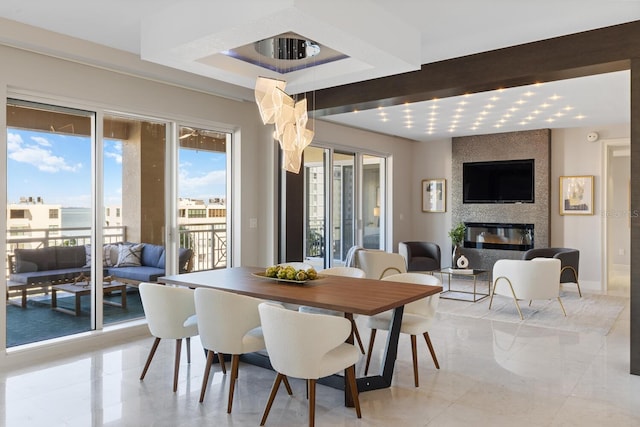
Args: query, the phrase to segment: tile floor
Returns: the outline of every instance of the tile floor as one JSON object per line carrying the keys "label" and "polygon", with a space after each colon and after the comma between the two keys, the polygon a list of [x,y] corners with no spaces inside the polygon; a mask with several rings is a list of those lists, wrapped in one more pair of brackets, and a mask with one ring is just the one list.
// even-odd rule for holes
{"label": "tile floor", "polygon": [[[640,426],[640,376],[629,375],[629,311],[628,304],[608,336],[585,333],[571,333],[439,314],[431,334],[441,366],[439,372],[435,369],[426,349],[420,346],[420,388],[413,387],[409,339],[402,336],[393,387],[361,394],[363,418],[358,421],[353,410],[343,406],[341,392],[322,386],[318,387],[316,423],[320,426]],[[193,340],[192,364],[188,365],[183,355],[178,393],[171,392],[173,345],[168,341],[161,344],[145,380],[141,383],[138,378],[152,341],[148,338],[36,366],[0,373],[0,425],[9,426],[258,426],[274,375],[273,371],[242,364],[232,414],[226,415],[227,378],[215,366],[204,403],[198,401],[205,359],[198,340]],[[304,383],[293,379],[294,397],[279,392],[266,426],[307,426],[307,407]],[[376,351],[382,352],[382,342],[379,338]],[[628,295],[628,286],[617,292]],[[365,339],[369,339],[365,328],[361,327]]]}

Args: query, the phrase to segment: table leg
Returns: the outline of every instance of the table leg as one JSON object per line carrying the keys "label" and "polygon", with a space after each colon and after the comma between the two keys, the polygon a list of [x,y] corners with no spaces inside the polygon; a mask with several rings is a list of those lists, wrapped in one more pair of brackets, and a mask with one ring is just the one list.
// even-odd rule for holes
{"label": "table leg", "polygon": [[52,288],[51,293],[51,307],[52,309],[56,309],[57,307],[57,290],[54,288]]}
{"label": "table leg", "polygon": [[[347,375],[347,370],[351,368],[347,367],[344,371],[345,384],[344,389],[344,399],[346,407],[354,407],[355,403],[354,403],[350,387],[350,383],[347,380],[348,376]],[[351,332],[347,338],[346,342],[350,344],[354,344],[354,334],[353,330],[354,320],[352,313],[345,313],[344,316],[347,320],[349,320],[352,326]]]}
{"label": "table leg", "polygon": [[77,292],[75,295],[75,314],[76,316],[80,316],[81,312],[81,292]]}
{"label": "table leg", "polygon": [[390,387],[392,379],[395,363],[397,356],[397,351],[404,306],[400,306],[395,309],[391,320],[387,339],[383,364],[380,375],[357,378],[358,391],[360,392]]}

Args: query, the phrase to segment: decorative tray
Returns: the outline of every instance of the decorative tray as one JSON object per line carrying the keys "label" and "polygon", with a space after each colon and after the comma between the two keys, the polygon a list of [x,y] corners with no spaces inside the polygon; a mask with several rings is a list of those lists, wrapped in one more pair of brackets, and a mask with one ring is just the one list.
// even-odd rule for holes
{"label": "decorative tray", "polygon": [[295,280],[283,279],[275,277],[268,277],[264,272],[261,272],[257,273],[252,273],[253,276],[258,277],[263,279],[272,280],[280,282],[297,284],[301,285],[306,283],[309,282],[315,281],[323,277],[319,275],[318,275],[316,279],[309,279],[301,281]]}

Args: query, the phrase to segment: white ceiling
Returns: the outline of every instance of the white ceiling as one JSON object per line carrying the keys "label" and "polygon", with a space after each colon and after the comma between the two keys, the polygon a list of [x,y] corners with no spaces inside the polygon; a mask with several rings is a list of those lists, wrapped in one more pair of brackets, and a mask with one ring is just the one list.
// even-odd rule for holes
{"label": "white ceiling", "polygon": [[[288,82],[287,92],[295,93],[415,70],[422,64],[640,19],[640,0],[495,0],[491,1],[461,0],[434,1],[420,0],[242,0],[91,0],[1,0],[0,17],[131,53],[146,61],[178,69],[238,86],[238,97],[246,98],[258,75],[282,78]],[[573,80],[419,103],[376,110],[330,116],[328,120],[421,141],[457,136],[545,128],[596,126],[629,123],[629,72],[620,72]],[[287,32],[294,32],[344,54],[349,58],[282,75],[224,55],[224,51]],[[19,46],[26,41],[5,35],[1,42]],[[38,50],[30,39],[28,48]]]}

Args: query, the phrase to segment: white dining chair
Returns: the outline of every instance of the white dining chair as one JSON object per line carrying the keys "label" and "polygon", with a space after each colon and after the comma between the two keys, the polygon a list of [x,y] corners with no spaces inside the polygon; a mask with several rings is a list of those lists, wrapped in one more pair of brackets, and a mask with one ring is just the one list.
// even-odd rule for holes
{"label": "white dining chair", "polygon": [[366,278],[373,279],[380,279],[386,276],[395,274],[406,273],[407,271],[406,261],[404,257],[398,253],[393,253],[377,250],[359,250],[356,254],[356,266],[365,272]]}
{"label": "white dining chair", "polygon": [[288,310],[280,306],[269,303],[261,303],[259,309],[266,347],[273,367],[277,373],[260,425],[265,424],[280,383],[289,376],[306,380],[309,404],[309,426],[313,427],[315,420],[315,408],[316,380],[345,370],[346,381],[354,403],[357,417],[361,419],[361,413],[355,376],[355,366],[361,354],[354,345],[344,342],[351,335],[351,323],[346,319],[329,315],[306,313]]}
{"label": "white dining chair", "polygon": [[[423,335],[436,369],[440,369],[438,361],[428,332],[436,313],[440,293],[406,304],[404,308],[400,332],[410,335],[411,343],[415,387],[419,386],[417,347],[417,334]],[[365,367],[365,375],[367,375],[373,350],[377,330],[388,330],[394,311],[387,311],[376,315],[367,317],[367,326],[371,328],[371,332]],[[440,280],[433,275],[421,273],[403,273],[385,277],[381,280],[426,285],[441,286]]]}
{"label": "white dining chair", "polygon": [[[220,359],[223,354],[231,355],[232,360],[227,409],[227,413],[231,413],[235,386],[238,376],[240,355],[265,349],[265,344],[260,323],[258,307],[262,300],[226,291],[209,288],[196,288],[195,293],[195,305],[201,342],[203,346],[207,351],[207,360],[205,368],[199,401],[203,403],[214,355],[217,351]],[[287,383],[287,389],[291,395],[291,391]]]}
{"label": "white dining chair", "polygon": [[177,388],[181,351],[182,339],[186,338],[187,356],[188,364],[191,360],[190,347],[190,337],[198,335],[198,327],[195,312],[194,291],[188,288],[144,282],[139,284],[139,291],[146,319],[151,333],[155,339],[140,377],[140,381],[144,379],[161,339],[176,339],[173,386],[173,391],[176,392]]}
{"label": "white dining chair", "polygon": [[518,300],[529,300],[529,306],[534,299],[557,299],[565,317],[566,313],[560,297],[560,287],[561,261],[556,258],[535,258],[531,260],[524,260],[502,259],[495,262],[493,269],[493,287],[490,298],[489,309],[491,309],[495,294],[513,298],[521,319],[524,319]]}
{"label": "white dining chair", "polygon": [[[355,278],[365,278],[365,272],[361,269],[355,267],[335,266],[320,271],[318,274],[323,275],[330,275]],[[343,312],[315,307],[307,306],[300,306],[297,311],[308,313],[315,313],[332,315],[336,316],[345,317],[345,313]],[[353,333],[363,355],[365,351],[355,320],[355,314],[351,319],[352,323]]]}

